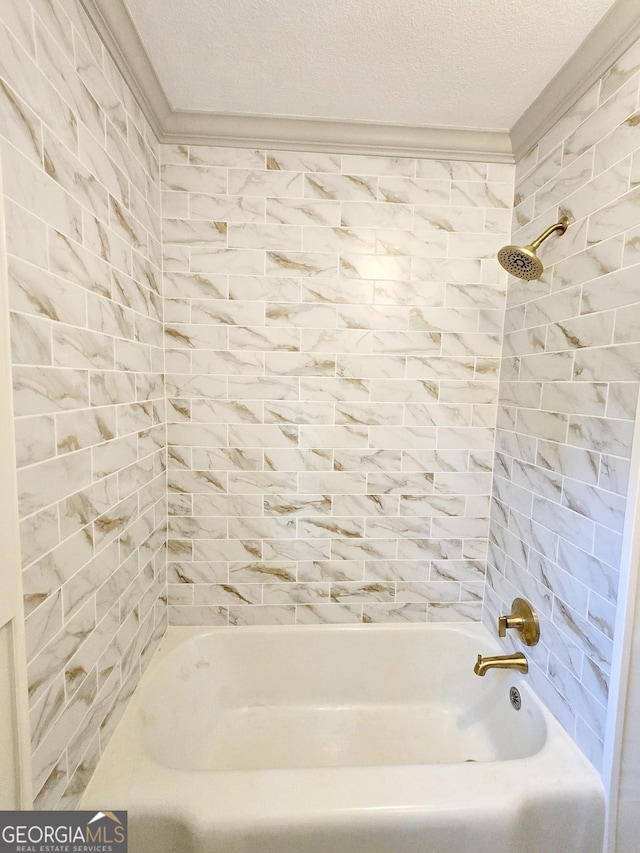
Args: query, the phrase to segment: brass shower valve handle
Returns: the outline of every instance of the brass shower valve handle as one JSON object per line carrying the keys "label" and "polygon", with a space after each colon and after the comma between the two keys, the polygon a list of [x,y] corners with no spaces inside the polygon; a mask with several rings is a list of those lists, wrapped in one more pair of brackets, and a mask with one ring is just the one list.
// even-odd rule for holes
{"label": "brass shower valve handle", "polygon": [[529,646],[535,645],[539,640],[540,635],[539,624],[536,613],[528,602],[521,598],[515,598],[512,604],[512,614],[500,616],[498,620],[498,633],[499,637],[504,638],[508,629],[513,629],[517,630],[523,643]]}
{"label": "brass shower valve handle", "polygon": [[508,629],[520,629],[523,624],[523,620],[522,617],[511,615],[501,615],[498,620],[498,634],[500,638],[504,638]]}

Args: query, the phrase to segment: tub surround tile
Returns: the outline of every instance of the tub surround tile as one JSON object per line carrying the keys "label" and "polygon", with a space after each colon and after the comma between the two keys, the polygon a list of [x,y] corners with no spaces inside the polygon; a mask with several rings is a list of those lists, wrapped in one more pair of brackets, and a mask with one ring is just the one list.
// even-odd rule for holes
{"label": "tub surround tile", "polygon": [[[37,808],[74,807],[107,739],[98,735],[124,682],[135,687],[145,662],[128,663],[127,648],[152,648],[167,620],[154,606],[164,591],[164,437],[152,427],[164,422],[159,258],[160,233],[158,145],[79,7],[71,4],[8,2],[0,11],[2,51],[0,78],[1,144],[8,236],[17,445],[20,468],[20,503],[34,760],[34,787]],[[34,23],[28,38],[23,23],[28,19]],[[129,642],[117,643],[125,625]]]}
{"label": "tub surround tile", "polygon": [[[346,607],[342,599],[396,598],[396,583],[417,581],[410,563],[396,560],[399,542],[408,536],[428,569],[431,557],[462,556],[461,534],[471,542],[486,535],[486,525],[463,495],[488,494],[489,479],[477,480],[472,452],[492,445],[492,414],[480,408],[497,401],[497,384],[486,385],[487,356],[498,356],[496,333],[476,334],[483,324],[487,295],[495,312],[502,310],[505,286],[457,285],[451,310],[445,310],[446,287],[441,276],[467,282],[482,276],[477,253],[490,251],[480,239],[460,258],[464,242],[448,241],[446,232],[483,232],[486,211],[494,211],[495,199],[487,202],[487,168],[476,164],[440,164],[437,176],[416,179],[416,161],[267,153],[265,163],[246,169],[226,151],[229,197],[222,188],[203,190],[188,164],[200,165],[200,149],[167,147],[165,171],[177,196],[165,214],[165,240],[178,237],[189,250],[184,262],[202,264],[201,239],[228,239],[229,264],[263,255],[262,270],[228,269],[230,303],[223,305],[224,276],[214,276],[213,302],[198,302],[205,281],[197,266],[166,274],[165,292],[178,298],[168,305],[169,335],[192,354],[180,363],[181,382],[171,387],[170,446],[170,485],[193,512],[189,528],[182,510],[181,533],[171,546],[169,575],[194,579],[192,567],[215,565],[211,591],[259,581],[263,596],[233,603],[198,599],[176,586],[169,611],[177,621],[205,618],[204,606],[221,604],[230,622],[427,619],[427,605],[398,599],[398,606],[364,613],[361,602]],[[238,544],[210,538],[208,521],[193,504],[212,486],[219,494],[258,498],[262,505],[240,508],[233,528]],[[213,420],[231,425],[212,438],[203,434],[186,445],[175,430],[212,413],[211,390],[186,382],[185,371],[195,377],[206,365],[206,372],[229,376]],[[452,209],[449,221],[426,221],[427,204],[446,217],[452,173],[462,179],[483,182],[475,210]],[[433,470],[440,471],[449,453],[454,470],[470,478],[437,482],[447,497],[400,514],[400,502],[434,492]],[[431,515],[456,511],[465,516],[455,530],[440,530],[453,546],[440,546],[429,539]],[[383,580],[363,588],[363,559],[391,562]],[[218,335],[221,323],[232,322],[227,346],[243,355],[246,376],[239,376]],[[427,377],[410,372],[407,356],[445,356]],[[440,382],[459,378],[464,381],[442,389],[453,401],[423,411],[403,405],[437,402]],[[203,477],[206,468],[220,468],[220,453],[228,453],[228,481]],[[329,604],[317,601],[324,581],[358,584],[354,587],[331,587]],[[240,221],[233,211],[246,210],[260,197],[267,205],[252,207],[252,218]],[[411,331],[411,305],[421,306],[421,327]],[[401,478],[402,455],[411,452],[414,460]],[[241,471],[247,453],[257,454],[251,471]],[[264,526],[268,516],[284,521],[282,530]],[[491,225],[497,245],[503,239],[496,217]],[[215,149],[207,149],[207,160],[219,167]],[[431,598],[440,590],[447,604],[451,595],[436,583]],[[446,449],[433,456],[416,455],[441,446]],[[224,619],[224,613],[206,611],[206,618]],[[422,258],[433,262],[417,270],[413,264]],[[240,315],[243,300],[252,314]],[[504,238],[510,223],[501,217]]]}
{"label": "tub surround tile", "polygon": [[[478,479],[478,450],[492,447],[497,387],[485,378],[497,369],[498,341],[489,313],[503,311],[505,284],[488,265],[484,285],[480,256],[493,251],[480,236],[488,216],[496,246],[507,238],[509,218],[495,216],[497,200],[511,177],[510,168],[490,176],[484,164],[440,163],[432,175],[428,161],[400,160],[289,152],[253,152],[247,165],[247,152],[210,148],[162,146],[167,201],[164,207],[164,240],[178,246],[165,270],[166,311],[169,369],[169,486],[176,509],[167,567],[172,581],[169,618],[186,625],[188,619],[248,623],[427,620],[427,602],[405,600],[396,584],[428,581],[430,560],[463,556],[462,536],[471,552],[486,535],[490,462]],[[436,570],[430,601],[462,601],[459,580],[447,584]],[[479,186],[458,188],[473,195],[474,208],[449,206],[451,179]],[[438,532],[450,545],[431,540],[431,517],[461,512],[461,522]],[[463,478],[437,481],[439,496],[421,505],[420,498],[433,494],[435,472],[456,471]],[[366,583],[364,560],[387,565]],[[411,556],[398,560],[399,543],[406,539]],[[472,618],[472,609],[461,609],[453,618]],[[230,515],[227,532],[215,519]],[[376,610],[381,597],[394,605]],[[225,382],[211,387],[212,373]],[[474,496],[486,498],[482,506],[471,502]],[[419,572],[410,560],[419,554]]]}
{"label": "tub surround tile", "polygon": [[639,202],[632,176],[637,143],[631,129],[636,122],[638,78],[624,72],[636,48],[602,79],[517,165],[513,242],[530,241],[556,209],[571,218],[568,233],[545,247],[542,254],[546,269],[541,281],[524,283],[510,278],[497,433],[488,569],[484,617],[489,625],[510,607],[512,596],[526,594],[536,602],[543,616],[541,648],[532,659],[532,681],[541,696],[588,755],[601,759],[607,706],[607,674],[610,665],[628,468],[637,395],[638,300],[636,244]]}
{"label": "tub surround tile", "polygon": [[[36,802],[42,808],[74,807],[166,624],[240,625],[494,620],[518,593],[532,598],[543,619],[544,640],[532,656],[531,682],[588,755],[602,755],[625,496],[639,379],[636,368],[638,201],[634,132],[639,88],[633,58],[623,59],[515,167],[481,163],[158,144],[79,6],[10,3],[0,13],[0,107],[14,351],[14,375]],[[567,234],[543,247],[547,271],[539,282],[508,284],[493,255],[503,243],[533,240],[555,208],[574,219]]]}

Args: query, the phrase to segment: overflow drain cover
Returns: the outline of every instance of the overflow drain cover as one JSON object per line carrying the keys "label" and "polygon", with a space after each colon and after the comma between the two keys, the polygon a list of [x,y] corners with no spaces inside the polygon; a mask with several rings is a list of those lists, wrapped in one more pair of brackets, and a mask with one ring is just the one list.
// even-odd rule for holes
{"label": "overflow drain cover", "polygon": [[521,696],[517,688],[511,687],[509,692],[509,696],[511,704],[515,710],[520,710],[522,705]]}

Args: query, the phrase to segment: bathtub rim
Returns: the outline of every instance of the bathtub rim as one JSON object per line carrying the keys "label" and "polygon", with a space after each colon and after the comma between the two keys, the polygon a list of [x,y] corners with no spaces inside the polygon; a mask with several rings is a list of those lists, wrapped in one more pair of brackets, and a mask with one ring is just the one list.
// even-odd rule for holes
{"label": "bathtub rim", "polygon": [[[521,806],[531,798],[528,780],[544,777],[547,784],[542,794],[547,798],[572,801],[582,796],[596,817],[601,814],[604,827],[604,791],[599,774],[520,674],[498,671],[494,675],[511,677],[528,700],[537,704],[548,731],[542,750],[527,757],[473,764],[387,765],[380,766],[242,770],[185,770],[165,767],[151,758],[137,736],[136,720],[145,695],[145,686],[172,650],[192,638],[213,634],[241,633],[264,635],[275,633],[349,633],[374,630],[382,633],[461,632],[481,643],[480,652],[500,650],[499,643],[482,623],[440,623],[432,624],[315,625],[295,626],[169,626],[130,701],[82,798],[81,808],[104,806],[104,789],[117,803],[110,805],[153,814],[175,812],[176,819],[185,819],[185,806],[192,826],[213,825],[230,831],[245,824],[249,818],[258,825],[270,824],[296,815],[296,820],[340,821],[364,808],[385,816],[403,812],[435,815],[451,810],[451,798],[463,780],[472,795],[468,808],[500,816],[508,806]],[[147,775],[144,789],[121,774],[110,759],[118,750]],[[205,777],[219,786],[214,810],[201,782]],[[242,794],[249,790],[259,795],[252,803],[251,816],[242,805]],[[167,794],[179,787],[183,795],[173,806]],[[285,801],[277,795],[285,787],[290,795]],[[296,783],[292,795],[292,773]]]}

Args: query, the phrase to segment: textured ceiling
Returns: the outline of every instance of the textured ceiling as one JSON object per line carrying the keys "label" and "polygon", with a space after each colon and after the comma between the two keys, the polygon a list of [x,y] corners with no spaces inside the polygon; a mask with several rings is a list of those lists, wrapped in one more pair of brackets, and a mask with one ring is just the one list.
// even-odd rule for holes
{"label": "textured ceiling", "polygon": [[173,109],[271,116],[284,116],[485,129],[510,129],[613,4],[612,0],[467,0],[133,0],[125,2]]}

